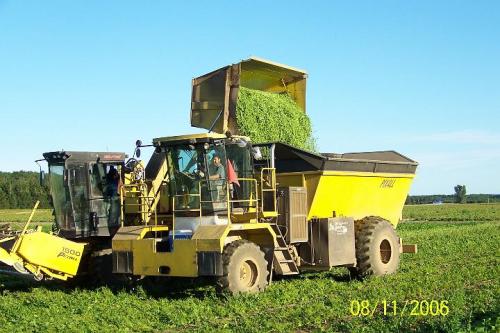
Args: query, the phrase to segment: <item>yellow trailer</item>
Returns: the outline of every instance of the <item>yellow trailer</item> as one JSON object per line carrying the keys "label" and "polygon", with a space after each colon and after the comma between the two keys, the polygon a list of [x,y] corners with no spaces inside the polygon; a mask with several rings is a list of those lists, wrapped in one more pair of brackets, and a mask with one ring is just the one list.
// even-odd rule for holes
{"label": "yellow trailer", "polygon": [[[274,153],[276,161],[276,173],[279,186],[298,186],[307,188],[307,219],[349,216],[357,220],[369,216],[380,216],[396,227],[401,218],[402,209],[414,177],[418,163],[394,151],[388,151],[336,154],[332,153],[318,154],[298,149],[282,143],[274,143]],[[261,144],[255,146],[269,146],[269,144]]]}

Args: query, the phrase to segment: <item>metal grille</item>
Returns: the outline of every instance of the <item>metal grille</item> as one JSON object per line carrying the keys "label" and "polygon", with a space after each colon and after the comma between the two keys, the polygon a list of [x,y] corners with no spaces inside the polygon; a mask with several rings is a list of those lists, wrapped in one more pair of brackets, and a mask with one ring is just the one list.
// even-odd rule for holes
{"label": "metal grille", "polygon": [[288,243],[306,242],[308,241],[307,218],[307,192],[305,187],[287,187],[279,189],[281,196],[279,202],[279,225],[286,226],[285,238]]}
{"label": "metal grille", "polygon": [[112,254],[113,260],[113,272],[116,273],[133,273],[133,254],[132,252],[128,252],[122,251],[118,252],[114,251]]}

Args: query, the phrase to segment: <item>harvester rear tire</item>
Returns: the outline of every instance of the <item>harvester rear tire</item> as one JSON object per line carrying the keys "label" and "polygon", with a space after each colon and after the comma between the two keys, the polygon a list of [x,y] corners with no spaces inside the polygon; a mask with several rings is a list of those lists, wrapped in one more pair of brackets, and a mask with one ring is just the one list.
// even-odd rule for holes
{"label": "harvester rear tire", "polygon": [[267,287],[269,274],[268,263],[265,258],[264,253],[257,245],[246,240],[238,240],[226,245],[223,255],[223,275],[218,280],[218,286],[220,291],[227,292],[234,294],[245,293],[253,293],[262,291]]}
{"label": "harvester rear tire", "polygon": [[379,276],[391,274],[397,271],[400,262],[399,239],[392,225],[387,221],[379,217],[370,216],[356,222],[355,227],[355,240],[357,267],[350,272],[356,272],[359,277],[362,277],[370,275]]}

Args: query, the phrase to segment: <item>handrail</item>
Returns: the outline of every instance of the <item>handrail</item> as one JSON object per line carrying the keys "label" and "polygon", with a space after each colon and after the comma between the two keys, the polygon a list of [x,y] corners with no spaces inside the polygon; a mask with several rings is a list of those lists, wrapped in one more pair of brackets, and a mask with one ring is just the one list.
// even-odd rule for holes
{"label": "handrail", "polygon": [[[260,172],[261,194],[262,200],[264,200],[264,192],[273,192],[273,212],[276,212],[277,209],[276,204],[276,173],[276,169],[275,168],[267,167],[263,167],[265,168],[261,168]],[[264,177],[264,173],[267,172],[271,175],[270,185],[266,188],[265,186]],[[262,211],[264,214],[264,202],[262,202]]]}
{"label": "handrail", "polygon": [[[201,194],[201,180],[198,187],[199,192],[194,194],[189,193],[183,194],[176,194],[172,195],[172,241],[176,240],[175,239],[175,220],[176,212],[198,211],[199,211],[199,227],[201,224],[202,219]],[[177,197],[181,197],[185,198],[190,196],[193,197],[199,197],[199,209],[181,210],[176,209],[176,199]]]}
{"label": "handrail", "polygon": [[230,199],[229,188],[229,186],[227,186],[227,209],[228,221],[231,221],[230,216],[231,215],[232,203],[249,202],[247,203],[251,204],[255,203],[255,213],[256,217],[258,216],[259,208],[258,184],[257,180],[253,178],[237,178],[237,181],[254,183],[254,185],[251,191],[251,194],[255,193],[255,197],[253,200],[252,195],[251,195],[249,199]]}

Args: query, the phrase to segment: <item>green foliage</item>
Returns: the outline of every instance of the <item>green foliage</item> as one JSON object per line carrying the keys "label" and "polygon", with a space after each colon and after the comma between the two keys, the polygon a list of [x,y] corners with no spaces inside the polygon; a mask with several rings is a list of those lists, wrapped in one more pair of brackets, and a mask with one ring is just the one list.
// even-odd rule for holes
{"label": "green foliage", "polygon": [[[218,297],[215,289],[209,280],[172,279],[154,283],[153,289],[144,283],[133,289],[71,289],[57,283],[38,284],[16,277],[0,276],[0,332],[47,331],[76,332],[158,331],[235,332],[303,332],[315,331],[350,332],[439,332],[498,331],[500,307],[499,295],[500,257],[498,250],[500,213],[495,209],[494,221],[476,222],[457,216],[462,222],[402,222],[397,231],[406,243],[418,243],[418,254],[402,254],[400,269],[397,274],[379,278],[369,278],[363,281],[350,280],[346,269],[338,268],[327,272],[302,274],[298,277],[277,279],[265,293],[235,297]],[[410,316],[408,307],[403,315],[384,315],[380,306],[372,316],[357,317],[350,314],[350,305],[353,300],[368,300],[372,305],[379,301],[396,301],[400,310],[408,300],[448,301],[449,313],[445,316]],[[415,206],[415,210],[422,210],[422,215],[433,214],[432,206]],[[448,205],[474,210],[474,205]],[[446,218],[449,213],[444,212],[439,215]],[[484,205],[476,205],[481,212]],[[405,218],[409,214],[405,207]]]}
{"label": "green foliage", "polygon": [[466,186],[464,185],[457,185],[454,187],[455,193],[455,202],[458,203],[466,203]]}
{"label": "green foliage", "polygon": [[[406,204],[430,204],[435,202],[450,203],[455,203],[456,195],[447,195],[442,194],[438,195],[413,195],[407,197]],[[467,203],[489,203],[500,202],[500,194],[467,194]]]}
{"label": "green foliage", "polygon": [[0,208],[31,208],[37,200],[40,200],[40,207],[45,208],[49,208],[49,191],[47,187],[41,187],[39,180],[39,174],[35,172],[20,171],[16,172],[0,172]]}
{"label": "green foliage", "polygon": [[403,218],[406,219],[416,221],[472,221],[476,222],[481,221],[496,221],[500,220],[500,204],[497,203],[493,204],[460,204],[424,205],[408,205],[403,208]]}
{"label": "green foliage", "polygon": [[312,151],[315,151],[315,141],[312,135],[312,129],[310,120],[303,110],[286,94],[279,94],[266,92],[240,87],[239,92],[236,114],[236,121],[241,134],[248,136],[256,143],[279,141],[300,148]]}
{"label": "green foliage", "polygon": [[[30,209],[0,209],[0,223],[19,222],[25,222],[27,221],[32,210]],[[52,209],[37,209],[33,217],[32,222],[52,222],[53,220]]]}

